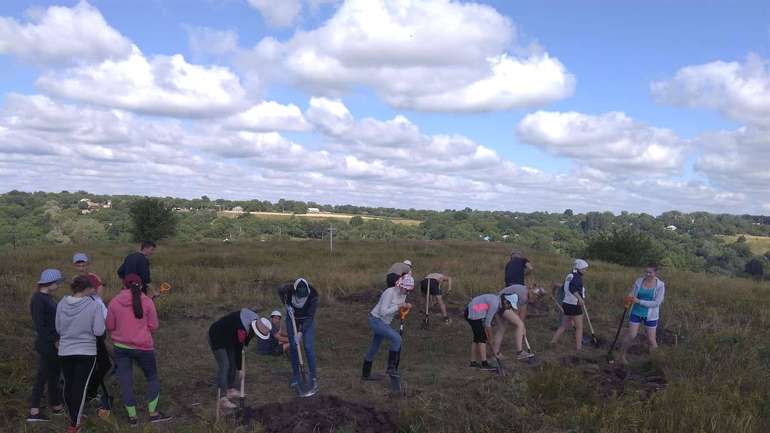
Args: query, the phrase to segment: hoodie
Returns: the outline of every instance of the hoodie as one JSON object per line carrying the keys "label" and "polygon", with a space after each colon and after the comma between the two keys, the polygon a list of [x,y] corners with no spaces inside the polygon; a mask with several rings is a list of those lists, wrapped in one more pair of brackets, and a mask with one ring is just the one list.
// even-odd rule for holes
{"label": "hoodie", "polygon": [[111,337],[113,342],[128,348],[146,351],[154,351],[154,342],[151,334],[159,328],[158,316],[153,302],[146,294],[141,294],[141,303],[143,311],[142,318],[137,319],[134,314],[132,303],[132,295],[130,290],[123,288],[117,296],[110,301],[107,314],[106,327],[111,333]]}
{"label": "hoodie", "polygon": [[80,355],[95,356],[97,352],[96,345],[96,337],[105,334],[105,323],[101,308],[95,300],[89,296],[80,297],[66,296],[57,304],[55,323],[56,329],[60,336],[58,354],[62,356]]}

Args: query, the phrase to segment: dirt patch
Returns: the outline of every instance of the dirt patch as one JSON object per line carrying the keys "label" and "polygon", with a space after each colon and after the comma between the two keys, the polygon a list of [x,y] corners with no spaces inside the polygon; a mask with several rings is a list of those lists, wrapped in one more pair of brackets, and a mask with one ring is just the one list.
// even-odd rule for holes
{"label": "dirt patch", "polygon": [[297,399],[284,403],[273,403],[255,408],[245,408],[243,419],[245,423],[259,422],[265,429],[265,433],[302,433],[333,432],[339,430],[364,433],[391,433],[397,431],[397,427],[389,413],[358,403],[346,401],[334,396],[318,396],[308,399]]}
{"label": "dirt patch", "polygon": [[[683,341],[683,337],[675,332],[665,328],[657,329],[657,340],[660,345],[671,346],[676,346]],[[634,355],[645,355],[649,353],[649,346],[647,342],[647,338],[641,331],[637,337],[629,348],[627,353]]]}
{"label": "dirt patch", "polygon": [[588,377],[595,386],[601,396],[606,397],[618,396],[630,393],[637,393],[642,400],[649,398],[652,394],[661,390],[668,384],[664,373],[660,370],[647,363],[638,369],[630,369],[621,365],[607,365],[597,359],[574,356],[566,356],[559,360],[562,365],[576,368]]}
{"label": "dirt patch", "polygon": [[337,299],[339,302],[346,303],[371,304],[373,305],[377,303],[382,292],[378,291],[366,290],[368,291],[361,291],[353,293],[346,295],[338,296]]}

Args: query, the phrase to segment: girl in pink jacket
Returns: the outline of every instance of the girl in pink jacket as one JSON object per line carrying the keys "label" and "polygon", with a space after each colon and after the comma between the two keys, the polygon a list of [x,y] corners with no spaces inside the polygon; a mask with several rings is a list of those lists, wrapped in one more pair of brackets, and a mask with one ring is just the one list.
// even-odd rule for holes
{"label": "girl in pink jacket", "polygon": [[128,274],[124,280],[124,287],[116,297],[109,303],[106,326],[111,333],[123,402],[127,409],[130,426],[138,425],[135,399],[133,389],[133,363],[136,362],[142,370],[147,382],[147,393],[149,416],[149,421],[153,423],[167,421],[172,418],[157,410],[160,389],[152,333],[158,329],[159,325],[157,314],[153,301],[141,291],[143,280],[136,274]]}

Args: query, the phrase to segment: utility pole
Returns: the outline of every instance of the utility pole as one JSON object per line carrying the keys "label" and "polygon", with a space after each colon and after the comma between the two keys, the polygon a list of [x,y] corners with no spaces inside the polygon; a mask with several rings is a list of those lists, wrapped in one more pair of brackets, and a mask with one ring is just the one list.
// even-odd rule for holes
{"label": "utility pole", "polygon": [[328,228],[329,233],[330,249],[330,253],[333,253],[333,239],[334,233],[336,230],[330,222],[329,230]]}

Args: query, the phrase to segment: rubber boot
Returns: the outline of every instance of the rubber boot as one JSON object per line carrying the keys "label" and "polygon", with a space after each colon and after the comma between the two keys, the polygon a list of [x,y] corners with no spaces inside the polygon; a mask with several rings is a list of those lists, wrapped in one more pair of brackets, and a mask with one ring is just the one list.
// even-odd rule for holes
{"label": "rubber boot", "polygon": [[398,372],[398,366],[400,358],[400,351],[390,351],[389,353],[387,373],[390,379],[391,390],[395,393],[401,393],[401,386],[400,375]]}
{"label": "rubber boot", "polygon": [[364,360],[362,370],[362,374],[361,379],[365,381],[377,381],[382,379],[382,376],[377,374],[373,375],[371,373],[372,365],[372,361],[368,361]]}

